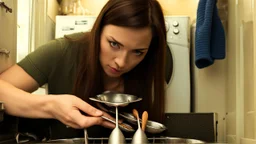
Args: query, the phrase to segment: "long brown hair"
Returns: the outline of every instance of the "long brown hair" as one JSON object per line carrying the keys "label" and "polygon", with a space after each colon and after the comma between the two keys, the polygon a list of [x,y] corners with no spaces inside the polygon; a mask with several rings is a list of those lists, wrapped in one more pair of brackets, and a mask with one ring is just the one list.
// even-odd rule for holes
{"label": "long brown hair", "polygon": [[164,115],[164,97],[165,93],[164,88],[165,73],[166,37],[166,32],[163,13],[160,4],[155,0],[109,0],[100,12],[90,33],[85,33],[85,39],[89,39],[79,65],[78,71],[74,87],[74,94],[80,97],[87,102],[89,97],[93,97],[103,92],[104,88],[103,83],[103,70],[100,64],[99,58],[100,48],[100,37],[103,27],[109,24],[119,26],[134,28],[138,28],[151,27],[153,37],[147,54],[140,64],[139,64],[131,71],[123,75],[124,81],[124,92],[126,93],[135,95],[143,98],[143,101],[133,105],[132,106],[136,108],[141,112],[145,110],[149,111],[149,119],[162,122]]}

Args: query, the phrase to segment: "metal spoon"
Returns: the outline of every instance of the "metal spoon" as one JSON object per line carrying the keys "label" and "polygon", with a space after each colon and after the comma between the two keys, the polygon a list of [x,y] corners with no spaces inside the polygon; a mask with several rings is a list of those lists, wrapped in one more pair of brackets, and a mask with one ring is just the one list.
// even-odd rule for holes
{"label": "metal spoon", "polygon": [[137,118],[138,128],[134,135],[132,139],[132,142],[130,143],[135,144],[146,144],[148,143],[148,139],[146,135],[142,130],[140,126],[139,117],[138,111],[135,109],[133,109],[133,115]]}
{"label": "metal spoon", "polygon": [[[133,132],[136,131],[132,128],[134,127],[132,127],[128,124],[124,123],[120,123],[122,124],[119,124],[119,128],[124,131],[129,132]],[[116,124],[116,121],[113,120],[107,117],[103,116],[101,116],[102,118],[106,120],[115,124]]]}
{"label": "metal spoon", "polygon": [[118,107],[116,107],[116,126],[112,132],[111,133],[109,139],[108,144],[125,144],[126,142],[125,143],[125,138],[123,134],[119,128],[118,123]]}

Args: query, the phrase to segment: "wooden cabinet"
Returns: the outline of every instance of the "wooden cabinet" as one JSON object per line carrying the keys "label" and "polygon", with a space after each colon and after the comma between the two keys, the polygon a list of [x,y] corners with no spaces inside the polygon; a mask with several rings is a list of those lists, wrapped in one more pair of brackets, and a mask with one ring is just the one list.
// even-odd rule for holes
{"label": "wooden cabinet", "polygon": [[2,7],[0,7],[0,73],[12,65],[15,64],[16,60],[16,55],[17,35],[17,0],[2,0],[5,4],[6,5],[12,9],[12,13],[7,12],[5,11],[7,10]]}
{"label": "wooden cabinet", "polygon": [[[4,2],[5,4],[6,5],[12,9],[12,13],[6,12],[6,9],[0,7],[0,73],[12,65],[16,63],[16,59],[17,31],[17,0],[3,0],[0,2]],[[0,124],[0,143],[3,141],[9,141],[9,139],[12,144],[14,139],[15,141],[15,137],[14,137],[17,132],[17,120],[15,117],[7,116],[5,115],[3,120]]]}

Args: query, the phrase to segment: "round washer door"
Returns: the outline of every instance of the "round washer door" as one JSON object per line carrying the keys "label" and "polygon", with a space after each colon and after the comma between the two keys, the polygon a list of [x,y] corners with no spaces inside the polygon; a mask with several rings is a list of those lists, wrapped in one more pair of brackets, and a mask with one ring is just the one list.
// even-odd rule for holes
{"label": "round washer door", "polygon": [[[165,89],[166,96],[165,99],[165,111],[166,113],[179,112],[190,112],[190,98],[191,100],[190,93],[190,73],[189,48],[184,46],[168,43],[169,51],[171,51],[172,61],[172,68],[170,68],[170,62],[167,61],[168,65],[166,65],[166,72],[170,71],[169,72],[169,75],[166,75],[168,79],[167,85]],[[168,57],[171,55],[167,56]]]}
{"label": "round washer door", "polygon": [[172,53],[168,45],[166,45],[166,62],[165,75],[165,79],[167,84],[169,84],[169,83],[171,80],[172,75],[173,71],[173,60]]}

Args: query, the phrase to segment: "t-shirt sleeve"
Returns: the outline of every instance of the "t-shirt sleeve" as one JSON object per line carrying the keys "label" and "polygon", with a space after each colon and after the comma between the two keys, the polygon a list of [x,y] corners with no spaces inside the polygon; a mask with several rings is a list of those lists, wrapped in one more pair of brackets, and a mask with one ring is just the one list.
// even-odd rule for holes
{"label": "t-shirt sleeve", "polygon": [[61,57],[64,50],[64,47],[65,43],[64,39],[56,39],[58,40],[53,40],[44,45],[41,46],[31,53],[27,55],[24,59],[17,63],[22,68],[33,78],[38,82],[39,86],[46,84],[51,73],[53,71]]}

